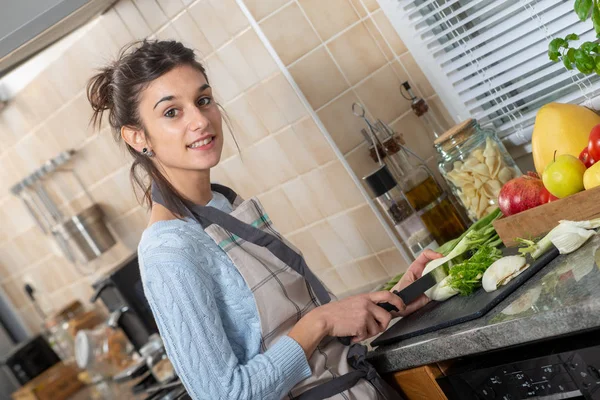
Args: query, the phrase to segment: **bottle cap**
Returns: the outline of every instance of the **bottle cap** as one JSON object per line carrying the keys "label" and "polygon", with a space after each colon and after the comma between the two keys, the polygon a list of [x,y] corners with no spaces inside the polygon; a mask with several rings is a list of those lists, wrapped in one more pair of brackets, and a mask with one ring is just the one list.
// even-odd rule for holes
{"label": "bottle cap", "polygon": [[377,198],[393,188],[398,184],[388,169],[386,165],[384,165],[379,168],[363,178],[372,191]]}

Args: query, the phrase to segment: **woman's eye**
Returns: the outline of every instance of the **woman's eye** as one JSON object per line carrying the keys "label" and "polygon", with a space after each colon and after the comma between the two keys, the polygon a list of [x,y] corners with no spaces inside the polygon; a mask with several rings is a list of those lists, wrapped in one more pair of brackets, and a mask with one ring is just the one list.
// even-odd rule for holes
{"label": "woman's eye", "polygon": [[165,116],[169,118],[172,118],[176,116],[176,109],[170,109],[166,111],[164,115]]}
{"label": "woman's eye", "polygon": [[203,97],[198,100],[198,105],[201,106],[205,106],[209,105],[212,101],[213,100],[209,97]]}

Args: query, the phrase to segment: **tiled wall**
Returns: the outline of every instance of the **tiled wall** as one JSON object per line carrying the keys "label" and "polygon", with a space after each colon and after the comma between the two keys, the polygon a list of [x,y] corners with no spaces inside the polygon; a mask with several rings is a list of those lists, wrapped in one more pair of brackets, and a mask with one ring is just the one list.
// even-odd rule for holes
{"label": "tiled wall", "polygon": [[[406,264],[313,119],[234,0],[121,0],[114,8],[84,29],[76,43],[12,100],[0,116],[0,284],[33,331],[40,323],[21,287],[27,282],[36,286],[40,303],[46,310],[55,309],[76,297],[85,301],[91,296],[91,283],[133,251],[147,222],[146,210],[138,205],[129,183],[129,155],[115,144],[108,128],[96,133],[87,126],[91,111],[83,89],[94,68],[113,58],[121,46],[135,39],[150,37],[181,40],[201,53],[217,95],[232,119],[235,135],[242,149],[241,157],[228,137],[221,165],[214,170],[214,180],[233,187],[244,197],[257,196],[263,201],[276,224],[303,252],[319,276],[338,294],[377,283],[405,269]],[[359,97],[373,114],[402,126],[419,126],[406,111],[408,107],[394,88],[410,71],[419,89],[438,104],[430,89],[374,1],[348,3],[344,0],[285,2],[273,0],[246,2],[333,137],[354,167],[365,164],[359,133],[360,122],[349,113],[350,103]],[[10,186],[60,151],[70,148],[79,150],[73,164],[93,198],[103,206],[110,228],[120,241],[116,247],[84,268],[95,273],[85,276],[62,258],[53,241],[40,232],[18,199],[9,194]],[[52,193],[62,192],[61,207],[67,213],[78,211],[90,203],[68,176],[58,176],[49,183]]]}

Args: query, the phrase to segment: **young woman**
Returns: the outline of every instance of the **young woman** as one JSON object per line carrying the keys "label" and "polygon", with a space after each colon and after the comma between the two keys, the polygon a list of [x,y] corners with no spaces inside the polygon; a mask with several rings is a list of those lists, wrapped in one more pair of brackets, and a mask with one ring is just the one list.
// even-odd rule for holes
{"label": "young woman", "polygon": [[[171,361],[190,396],[194,399],[371,399],[396,399],[400,396],[386,385],[364,359],[364,346],[345,346],[338,337],[350,337],[357,343],[384,331],[393,317],[377,303],[388,302],[400,309],[399,315],[406,315],[428,302],[425,296],[406,307],[396,295],[386,292],[369,293],[336,301],[305,264],[300,252],[280,236],[257,200],[242,201],[231,189],[210,183],[210,170],[219,163],[223,144],[222,117],[204,68],[195,58],[193,51],[174,41],[145,41],[121,54],[120,58],[91,79],[88,86],[88,97],[94,111],[93,121],[99,125],[105,112],[117,138],[122,138],[133,158],[132,178],[143,190],[146,202],[151,208],[149,225],[143,234],[138,251],[144,288]],[[428,250],[413,264],[395,289],[402,288],[419,277],[427,261],[440,256]]]}

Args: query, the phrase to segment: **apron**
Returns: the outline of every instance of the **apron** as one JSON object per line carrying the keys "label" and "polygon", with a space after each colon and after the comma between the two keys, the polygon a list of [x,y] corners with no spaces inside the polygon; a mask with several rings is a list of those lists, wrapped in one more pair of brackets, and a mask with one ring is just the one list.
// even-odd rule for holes
{"label": "apron", "polygon": [[[216,208],[196,205],[189,208],[184,206],[189,216],[200,223],[205,231],[228,256],[240,273],[253,294],[261,323],[261,351],[265,352],[282,337],[286,335],[301,318],[314,308],[327,303],[334,297],[307,266],[300,252],[277,232],[258,200],[253,198],[244,202],[233,190],[213,183],[212,190],[224,195],[233,206],[233,212],[229,214]],[[310,377],[298,383],[284,398],[303,400],[331,399],[338,400],[401,400],[401,396],[386,383],[366,360],[367,347],[357,344],[346,346],[337,338],[325,337],[308,361],[312,372]],[[152,200],[164,206],[163,196],[157,186],[152,186]]]}

